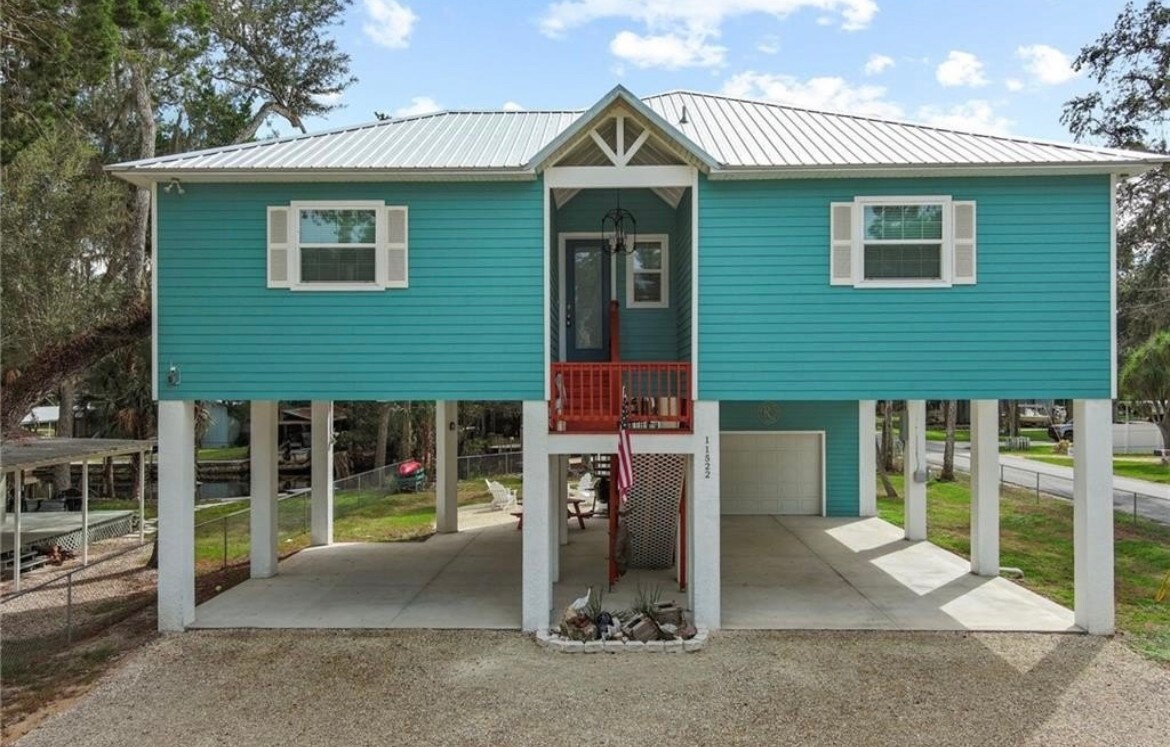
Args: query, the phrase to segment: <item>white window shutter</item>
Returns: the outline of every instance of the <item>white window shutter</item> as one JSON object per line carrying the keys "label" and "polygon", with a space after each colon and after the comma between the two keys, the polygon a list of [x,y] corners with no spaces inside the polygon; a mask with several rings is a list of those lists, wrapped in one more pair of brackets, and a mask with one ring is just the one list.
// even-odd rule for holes
{"label": "white window shutter", "polygon": [[287,288],[292,286],[292,279],[290,235],[290,207],[269,206],[267,213],[267,287],[272,288]]}
{"label": "white window shutter", "polygon": [[850,202],[831,202],[830,283],[834,285],[853,285],[853,225],[854,203]]}
{"label": "white window shutter", "polygon": [[386,288],[408,288],[408,208],[404,206],[386,206],[385,273],[383,283]]}
{"label": "white window shutter", "polygon": [[972,201],[954,201],[953,206],[953,284],[974,284],[976,280],[976,203]]}

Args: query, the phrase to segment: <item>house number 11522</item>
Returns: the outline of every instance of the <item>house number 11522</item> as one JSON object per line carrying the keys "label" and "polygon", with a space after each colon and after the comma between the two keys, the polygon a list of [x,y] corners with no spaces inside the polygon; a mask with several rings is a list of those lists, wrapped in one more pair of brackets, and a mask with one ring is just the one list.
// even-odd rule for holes
{"label": "house number 11522", "polygon": [[709,437],[705,437],[704,462],[704,478],[709,480],[711,477],[711,465],[710,442]]}

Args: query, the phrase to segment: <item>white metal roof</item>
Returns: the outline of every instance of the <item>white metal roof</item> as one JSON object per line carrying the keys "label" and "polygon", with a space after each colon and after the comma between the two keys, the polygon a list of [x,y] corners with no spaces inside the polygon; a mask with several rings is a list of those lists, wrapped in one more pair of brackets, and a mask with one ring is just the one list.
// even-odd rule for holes
{"label": "white metal roof", "polygon": [[744,173],[947,167],[1040,167],[1121,168],[1169,162],[1169,156],[1005,136],[990,135],[685,91],[670,92],[638,100],[620,85],[587,111],[449,111],[125,163],[107,167],[116,174],[139,182],[176,176],[293,178],[323,173],[411,178],[419,175],[472,177],[491,174],[524,176],[545,165],[539,161],[613,101],[624,99],[716,175]]}
{"label": "white metal roof", "polygon": [[[779,168],[831,166],[1001,165],[1141,162],[1148,154],[1014,137],[966,132],[910,123],[799,108],[779,104],[684,91],[677,91],[649,97],[642,100],[665,120],[672,123],[726,168]],[[682,123],[685,108],[686,123]]]}

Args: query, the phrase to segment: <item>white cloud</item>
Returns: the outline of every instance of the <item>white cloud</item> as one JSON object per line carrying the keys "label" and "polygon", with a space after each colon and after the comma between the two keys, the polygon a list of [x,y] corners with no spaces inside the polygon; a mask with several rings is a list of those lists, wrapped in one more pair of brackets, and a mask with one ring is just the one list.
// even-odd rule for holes
{"label": "white cloud", "polygon": [[1014,122],[996,113],[994,106],[989,101],[976,99],[960,104],[947,107],[937,106],[923,106],[916,111],[916,120],[924,124],[944,128],[998,135],[1009,134]]}
{"label": "white cloud", "polygon": [[1016,92],[1021,91],[1025,87],[1023,81],[1015,78],[1009,78],[1004,81],[1004,85],[1009,91]]}
{"label": "white cloud", "polygon": [[[818,22],[838,23],[843,30],[852,31],[867,27],[879,9],[876,0],[622,0],[561,0],[548,6],[540,22],[541,31],[550,37],[560,37],[571,29],[602,19],[623,19],[644,24],[644,32],[623,30],[614,37],[609,46],[613,54],[641,68],[717,67],[723,63],[726,49],[714,42],[720,37],[723,23],[729,18],[759,13],[782,19],[798,11],[809,9],[821,12]],[[773,40],[766,39],[758,47],[763,53],[774,54],[779,48]]]}
{"label": "white cloud", "polygon": [[1024,61],[1025,70],[1038,82],[1045,85],[1059,85],[1078,77],[1079,73],[1073,70],[1071,60],[1065,53],[1051,46],[1040,44],[1023,46],[1017,49],[1016,56]]}
{"label": "white cloud", "polygon": [[518,103],[514,101],[509,100],[502,105],[502,110],[512,112],[520,111],[524,111],[525,107]]}
{"label": "white cloud", "polygon": [[542,31],[549,36],[559,36],[569,29],[605,18],[624,18],[643,22],[652,31],[676,30],[680,25],[692,31],[716,35],[725,18],[755,13],[763,13],[782,18],[804,9],[822,10],[831,19],[839,16],[841,27],[846,30],[858,30],[867,27],[879,9],[876,0],[624,0],[563,0],[550,5],[540,23]]}
{"label": "white cloud", "polygon": [[964,51],[952,50],[944,61],[936,68],[936,77],[939,83],[946,87],[967,86],[976,87],[986,85],[988,81],[983,73],[983,64],[976,55]]}
{"label": "white cloud", "polygon": [[404,48],[409,46],[409,38],[418,17],[410,8],[401,4],[395,0],[364,0],[368,20],[362,26],[364,34],[377,44],[389,48]]}
{"label": "white cloud", "polygon": [[757,50],[764,54],[773,55],[778,53],[781,47],[778,39],[774,36],[765,36],[757,45]]}
{"label": "white cloud", "polygon": [[903,114],[902,107],[885,99],[886,89],[881,86],[869,85],[853,86],[840,77],[816,77],[801,81],[793,76],[766,74],[749,71],[735,75],[724,84],[723,93],[737,97],[759,98],[799,107],[835,111],[886,118],[900,118]]}
{"label": "white cloud", "polygon": [[703,35],[694,35],[684,37],[674,34],[653,35],[643,36],[627,30],[619,32],[610,43],[610,50],[615,56],[641,68],[653,67],[671,69],[686,67],[709,67],[722,65],[725,51],[724,47],[707,44]]}
{"label": "white cloud", "polygon": [[433,98],[425,96],[417,96],[412,98],[409,105],[397,109],[393,112],[394,117],[405,117],[433,113],[441,110],[441,107]]}
{"label": "white cloud", "polygon": [[343,92],[333,92],[335,93],[322,94],[318,94],[313,97],[316,102],[324,106],[335,106],[339,104],[343,97]]}
{"label": "white cloud", "polygon": [[864,67],[864,73],[869,76],[877,75],[895,66],[895,61],[891,57],[881,54],[871,54]]}

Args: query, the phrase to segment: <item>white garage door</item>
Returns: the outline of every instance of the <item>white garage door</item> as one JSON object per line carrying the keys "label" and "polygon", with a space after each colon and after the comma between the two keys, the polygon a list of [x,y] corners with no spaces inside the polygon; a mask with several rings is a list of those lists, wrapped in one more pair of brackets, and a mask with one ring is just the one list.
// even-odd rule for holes
{"label": "white garage door", "polygon": [[721,433],[720,491],[722,513],[757,515],[820,515],[822,511],[823,481],[822,433],[795,433],[773,432],[733,433]]}

